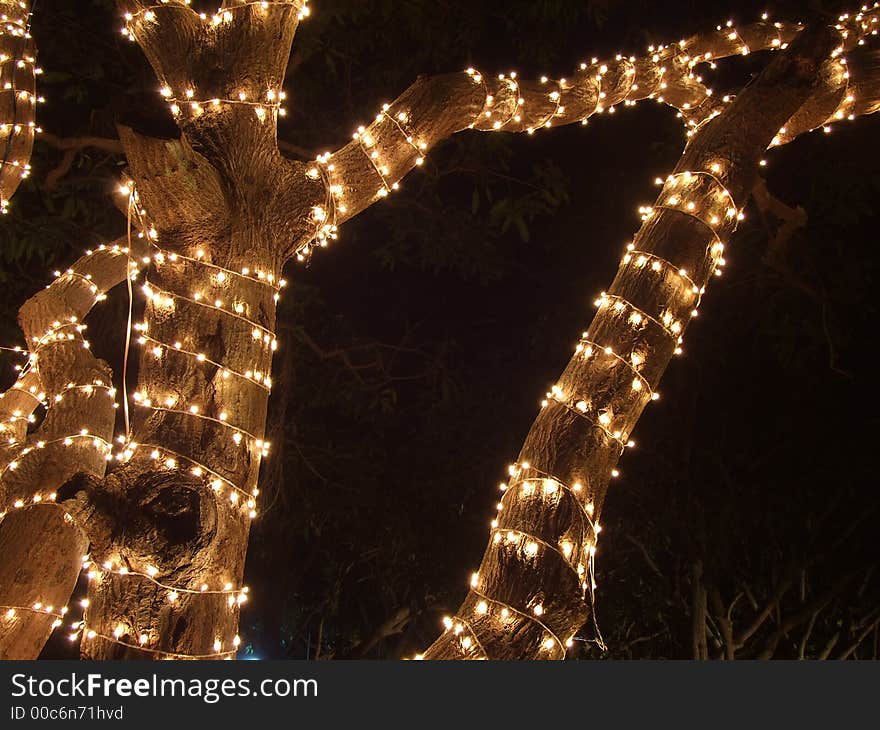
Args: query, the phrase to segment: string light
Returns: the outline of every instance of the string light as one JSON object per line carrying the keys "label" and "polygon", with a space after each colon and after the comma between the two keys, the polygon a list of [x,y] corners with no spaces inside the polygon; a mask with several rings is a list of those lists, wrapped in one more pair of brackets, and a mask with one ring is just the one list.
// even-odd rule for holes
{"label": "string light", "polygon": [[[226,379],[231,376],[250,382],[268,393],[271,389],[271,378],[269,372],[270,365],[266,365],[266,370],[257,369],[241,372],[226,366],[208,357],[202,352],[198,352],[184,348],[180,342],[166,343],[146,334],[147,322],[134,325],[134,329],[139,332],[138,343],[143,345],[152,344],[152,354],[158,359],[168,353],[179,353],[191,357],[199,363],[212,366],[218,369],[222,378]],[[151,405],[152,399],[148,394],[146,395],[142,392],[133,394],[134,399],[140,401],[147,406]]]}
{"label": "string light", "polygon": [[[667,211],[693,218],[709,233],[704,270],[691,272],[650,251],[639,251],[635,242],[629,244],[623,256],[615,286],[622,288],[602,293],[597,300],[596,328],[606,334],[614,333],[630,343],[620,354],[610,345],[602,345],[584,335],[576,349],[576,355],[599,364],[592,366],[603,373],[602,402],[568,393],[565,383],[554,385],[541,405],[546,408],[551,401],[585,417],[620,445],[626,442],[628,425],[634,423],[644,405],[656,397],[652,381],[643,373],[658,345],[639,350],[639,336],[646,326],[654,327],[672,342],[669,350],[661,349],[660,358],[681,353],[681,335],[689,319],[696,315],[705,287],[696,283],[723,268],[725,244],[744,216],[722,181],[727,167],[726,160],[706,160],[704,169],[686,170],[656,181],[663,187],[656,203],[639,209],[644,223]],[[567,537],[557,545],[547,542],[515,522],[506,522],[500,517],[492,520],[490,543],[484,560],[496,560],[488,550],[513,546],[522,560],[538,559],[544,550],[567,560],[576,547]],[[499,515],[521,514],[504,508],[504,499],[543,499],[541,507],[526,513],[543,514],[554,509],[535,480],[518,479],[511,484],[502,484],[502,500],[498,505]],[[624,293],[633,276],[643,280],[653,274],[665,283],[663,287],[647,285],[650,291],[664,292],[659,312],[649,312],[629,300]],[[471,577],[470,593],[458,613],[465,616],[471,609],[482,617],[488,610],[492,598],[481,589],[479,573]],[[616,381],[610,371],[616,362],[629,370],[629,392],[636,396],[631,405],[627,403],[627,390],[614,388]],[[749,52],[748,43],[728,22],[727,40],[740,44],[743,56]],[[834,118],[842,119],[855,100],[847,88]],[[617,413],[610,402],[620,397],[622,425],[615,424]],[[532,466],[527,463],[511,466],[512,478]],[[500,602],[505,610],[519,611],[523,618],[531,619],[530,614]],[[582,489],[570,492],[580,503],[584,498]],[[619,471],[612,465],[607,477],[618,477]],[[558,637],[550,637],[549,648],[560,642]],[[664,367],[659,365],[650,370],[658,376]],[[602,527],[592,522],[596,537]],[[595,543],[589,547],[591,559],[595,554]],[[449,618],[446,626],[455,625],[456,618]],[[595,580],[591,577],[583,586],[592,586]],[[596,509],[590,501],[589,517]],[[778,34],[775,47],[783,46]]]}
{"label": "string light", "polygon": [[[257,462],[268,454],[270,444],[243,423],[234,421],[239,407],[253,397],[241,398],[235,379],[256,385],[264,400],[270,388],[271,358],[279,343],[270,328],[252,318],[251,312],[265,313],[265,299],[276,302],[286,282],[275,274],[252,266],[230,267],[213,262],[209,251],[201,248],[186,253],[171,251],[160,245],[161,235],[146,218],[146,212],[140,209],[142,232],[152,251],[139,257],[139,264],[152,267],[163,279],[162,287],[147,279],[142,289],[148,303],[145,320],[132,326],[138,343],[144,346],[144,363],[176,353],[190,363],[208,367],[205,373],[224,385],[211,397],[210,407],[193,396],[185,397],[165,383],[164,372],[141,369],[141,383],[131,396],[136,405],[176,419],[194,419],[227,431],[232,446],[242,449]],[[137,460],[199,479],[205,487],[205,494],[224,498],[231,510],[228,514],[241,514],[252,520],[256,515],[257,486],[245,486],[202,454],[183,454],[160,443],[139,442],[137,426],[131,436],[120,436],[120,451],[109,457],[124,464]],[[227,353],[238,361],[235,368],[199,350],[197,345],[169,337],[168,315],[187,306],[211,311],[236,331],[247,334],[254,347]],[[153,634],[131,630],[124,621],[103,629],[84,621],[79,632],[85,639],[99,638],[168,658],[231,658],[241,641],[235,636],[232,649],[218,636],[213,650],[200,653],[165,652],[153,646]],[[89,566],[93,581],[106,574],[119,581],[131,575],[151,580],[165,591],[168,603],[176,605],[188,595],[199,601],[203,595],[225,594],[230,613],[229,624],[237,623],[237,610],[246,598],[246,591],[237,591],[229,584],[220,592],[203,584],[197,588],[174,586],[157,580],[154,566],[143,566],[135,572],[128,566]],[[130,180],[121,186],[119,191],[137,204],[138,192]],[[255,357],[248,370],[238,368],[238,362]],[[217,395],[227,402],[226,409],[214,403]],[[180,284],[191,287],[190,292],[180,292]],[[252,419],[251,411],[241,413]],[[247,483],[256,473],[252,469]],[[247,297],[241,288],[248,287]]]}
{"label": "string light", "polygon": [[[302,0],[244,0],[230,4],[212,15],[205,13],[196,13],[191,9],[189,0],[162,0],[156,3],[125,14],[126,23],[121,31],[123,36],[134,42],[143,24],[154,25],[161,22],[160,14],[169,9],[175,9],[198,17],[205,32],[205,42],[210,43],[214,41],[214,34],[222,33],[226,25],[233,23],[239,10],[264,13],[277,9],[282,12],[292,9],[297,11],[297,19],[301,21],[310,15],[308,4]],[[194,118],[227,108],[250,108],[260,123],[287,114],[281,103],[286,99],[286,93],[280,88],[267,88],[256,96],[243,89],[225,97],[213,97],[199,98],[193,86],[189,85],[175,92],[166,82],[160,89],[161,96],[168,101],[171,112],[175,117],[187,116]]]}
{"label": "string light", "polygon": [[[145,283],[142,288],[145,295],[157,305],[174,308],[174,300],[185,301],[202,307],[219,311],[226,315],[236,318],[246,323],[254,329],[255,334],[253,339],[263,342],[268,349],[277,348],[277,343],[274,332],[243,315],[245,311],[250,308],[249,304],[237,301],[230,307],[225,305],[222,299],[216,298],[212,300],[200,291],[194,292],[190,297],[166,289],[158,288],[155,284]],[[218,284],[222,283],[224,279],[218,279]]]}
{"label": "string light", "polygon": [[160,462],[167,468],[181,470],[182,465],[187,464],[191,467],[189,473],[197,477],[202,477],[206,486],[210,487],[216,494],[223,494],[225,488],[230,503],[239,506],[243,513],[252,519],[257,516],[255,499],[259,494],[259,489],[255,486],[249,491],[245,490],[232,481],[193,458],[182,454],[167,447],[149,443],[126,442],[122,451],[118,452],[114,457],[120,461],[126,461],[131,459],[137,449],[141,448],[150,450],[150,459]]}
{"label": "string light", "polygon": [[[4,479],[8,473],[16,471],[21,465],[21,459],[30,454],[36,454],[46,447],[60,444],[65,447],[70,447],[81,443],[96,449],[103,455],[109,453],[112,447],[110,443],[101,437],[88,433],[88,429],[84,429],[80,432],[45,441],[37,441],[34,446],[25,447],[20,453],[18,457],[8,462],[0,472],[0,480]],[[14,487],[6,483],[5,488],[5,496],[8,501],[14,499],[12,506],[17,509],[24,507],[26,503],[23,498],[16,494]],[[30,503],[35,504],[45,500],[54,503],[56,496],[55,492],[45,495],[37,491],[30,498]],[[0,522],[8,512],[8,506],[0,514]]]}
{"label": "string light", "polygon": [[[17,435],[16,425],[22,423],[25,429],[36,421],[36,417],[31,413],[26,414],[19,410],[13,410],[11,415],[0,423],[0,433],[8,432],[12,434],[7,441],[8,444],[19,444],[24,443]],[[104,389],[113,400],[115,396],[115,388],[105,386],[99,381],[95,381],[96,385],[89,384],[85,385],[70,384],[52,398],[51,406],[60,403],[64,398],[64,392],[81,390],[90,396],[96,389]],[[45,397],[45,393],[29,394],[36,399],[38,404],[48,409],[51,403],[40,399]],[[36,441],[37,448],[41,448],[47,443],[52,442]],[[26,454],[34,448],[27,447],[21,453]],[[114,407],[118,405],[112,400]]]}
{"label": "string light", "polygon": [[[783,48],[804,27],[800,24],[772,23],[765,19],[745,27],[725,26],[723,32],[663,46],[650,46],[645,57],[616,55],[613,61],[582,63],[573,80],[540,77],[539,81],[525,82],[514,71],[492,78],[472,67],[464,71],[467,79],[482,89],[485,98],[476,116],[465,126],[482,131],[508,131],[532,133],[553,124],[584,123],[595,113],[612,112],[616,103],[631,106],[641,99],[652,99],[677,107],[692,135],[702,124],[718,115],[730,99],[717,100],[694,71],[702,62],[713,66],[716,59],[741,53],[748,37],[748,51]],[[295,258],[304,262],[317,247],[337,238],[337,227],[355,212],[399,189],[400,180],[408,170],[421,164],[432,140],[422,131],[423,140],[412,130],[420,128],[419,114],[397,102],[384,106],[369,126],[361,126],[354,132],[352,144],[336,152],[322,154],[306,174],[312,179],[324,181],[326,202],[314,210],[315,236],[300,245]],[[350,187],[340,178],[360,168],[352,156],[360,157],[378,184],[375,189]],[[414,154],[407,153],[390,135],[401,137]],[[350,202],[337,206],[344,193]],[[728,39],[733,32],[737,41]]]}
{"label": "string light", "polygon": [[22,606],[0,605],[0,622],[11,622],[17,619],[20,612],[29,613],[42,616],[51,616],[55,617],[50,627],[54,629],[62,625],[64,619],[68,612],[68,606],[63,606],[56,610],[52,605],[45,605],[41,602],[37,602],[31,606]]}
{"label": "string light", "polygon": [[3,12],[0,24],[0,68],[5,81],[0,89],[0,95],[8,99],[3,105],[4,112],[9,115],[0,118],[0,214],[5,214],[8,210],[9,201],[23,179],[28,177],[31,171],[30,160],[35,135],[39,130],[36,124],[36,104],[45,101],[35,91],[36,76],[42,73],[42,69],[36,66],[36,57],[30,30],[30,3],[23,0],[3,2],[0,8]]}
{"label": "string light", "polygon": [[[90,582],[100,583],[105,576],[121,576],[145,581],[164,591],[167,602],[173,605],[178,603],[182,596],[190,596],[195,599],[214,598],[223,598],[225,606],[231,617],[235,618],[242,605],[248,600],[249,590],[247,586],[236,588],[228,580],[219,588],[203,583],[196,587],[170,585],[157,578],[161,571],[153,565],[144,566],[144,570],[134,570],[124,562],[109,560],[99,565],[87,555],[83,557],[82,568]],[[232,640],[232,649],[225,648],[221,639],[216,638],[211,650],[201,653],[185,653],[164,650],[148,645],[157,638],[153,632],[136,631],[127,621],[117,621],[112,637],[88,626],[87,612],[91,602],[85,598],[81,603],[84,610],[83,619],[71,625],[74,630],[69,637],[73,641],[81,637],[84,641],[99,638],[121,646],[149,653],[165,659],[232,659],[237,652],[241,642],[237,633]],[[122,639],[127,635],[137,635],[137,645]]]}
{"label": "string light", "polygon": [[[151,241],[151,246],[156,252],[152,257],[148,256],[142,257],[142,263],[147,264],[153,263],[158,269],[167,262],[176,265],[181,262],[194,264],[200,267],[207,268],[217,272],[214,277],[218,284],[224,284],[226,277],[230,277],[262,286],[270,287],[277,293],[287,286],[287,281],[270,272],[264,271],[258,267],[244,267],[240,270],[229,269],[207,260],[203,249],[197,249],[195,256],[189,256],[179,252],[166,251]],[[128,185],[124,187],[127,195],[136,196],[136,191]]]}
{"label": "string light", "polygon": [[[245,429],[231,424],[222,418],[215,418],[199,413],[198,408],[192,405],[188,410],[177,409],[167,406],[142,403],[153,410],[207,421],[226,428],[232,431],[232,440],[237,445],[244,443],[247,450],[258,452],[264,457],[268,456],[270,444],[250,433]],[[247,442],[245,442],[244,436],[247,436]]]}
{"label": "string light", "polygon": [[[691,134],[709,119],[721,113],[718,103],[692,69],[732,52],[746,54],[753,48],[782,48],[799,27],[764,23],[738,30],[730,20],[721,31],[728,44],[717,50],[701,50],[698,41],[649,48],[649,58],[617,57],[613,63],[585,65],[573,84],[561,79],[546,88],[550,80],[544,76],[539,85],[522,83],[514,72],[499,75],[497,83],[471,68],[465,74],[485,91],[484,103],[471,127],[482,130],[532,131],[559,122],[584,121],[594,113],[613,112],[615,103],[634,104],[638,98],[650,98],[679,107]],[[742,215],[721,182],[724,164],[718,160],[706,162],[706,168],[667,177],[658,202],[641,210],[645,222],[669,210],[692,217],[710,230],[709,259],[715,273],[721,271],[724,244]],[[493,543],[515,545],[525,560],[536,559],[546,549],[558,555],[581,580],[589,569],[570,560],[584,549],[592,561],[600,526],[593,518],[596,506],[578,481],[569,486],[556,478],[519,479],[533,467],[524,462],[515,466],[498,509],[502,513],[507,495],[559,499],[563,493],[576,500],[584,519],[579,541],[568,535],[556,545],[515,527],[493,523]],[[623,257],[621,272],[634,267],[676,283],[671,292],[683,300],[658,312],[647,312],[616,290],[599,296],[600,317],[620,317],[631,330],[656,325],[680,353],[681,331],[695,314],[704,289],[696,284],[704,272],[687,272],[653,253],[637,251],[634,245]],[[431,140],[422,132],[412,109],[386,104],[369,128],[362,126],[354,136],[356,147],[379,181],[373,200],[398,189],[402,166],[420,166]],[[214,310],[229,321],[251,327],[268,362],[277,343],[272,331],[249,318],[250,302],[207,294],[204,288],[189,295],[147,283],[148,315],[140,330],[142,344],[150,346],[156,358],[173,351],[218,368],[222,379],[234,374],[268,389],[268,364],[240,373],[207,358],[205,353],[165,343],[146,335],[148,325],[162,308],[174,309],[179,301]],[[305,171],[308,178],[323,181],[326,201],[310,210],[315,236],[298,250],[298,258],[306,258],[315,241],[322,246],[336,238],[338,224],[361,206],[346,185],[347,165],[337,165],[336,155],[325,154]],[[274,88],[236,91],[227,99],[201,99],[193,85],[173,89],[166,84],[161,91],[177,115],[197,116],[230,107],[250,107],[261,123],[279,113],[284,92]],[[202,250],[187,256],[158,249],[140,262],[158,270],[169,264],[178,275],[187,265],[207,288],[220,288],[247,279],[274,287],[273,300],[279,298],[273,274],[251,276],[249,266],[236,271],[215,265]],[[143,387],[132,396],[150,409],[209,421],[232,431],[233,442],[264,457],[267,445],[255,435],[228,422],[225,410],[215,416],[201,413],[199,404]],[[477,615],[488,618],[499,605],[503,621],[517,614],[541,626],[543,650],[563,655],[573,639],[563,640],[548,627],[552,611],[543,599],[516,608],[482,593],[478,573],[471,578]],[[79,313],[53,323],[44,334],[36,336],[18,391],[28,394],[37,405],[46,402],[32,371],[41,347],[81,342],[88,349]],[[638,403],[656,398],[650,379],[642,373],[651,353],[616,353],[611,345],[601,346],[585,337],[578,345],[585,358],[613,357],[632,372],[626,375]],[[181,469],[185,460],[192,475],[228,487],[232,503],[248,492],[198,462],[164,448],[125,440],[122,458],[132,459],[141,447],[153,449],[149,458],[162,460],[168,469]],[[567,393],[564,382],[553,387],[547,398],[581,415],[590,413],[594,425],[622,446],[630,445],[625,427],[615,431],[614,410]],[[149,634],[135,632],[137,645],[121,640],[132,632],[124,622],[117,623],[110,636],[87,627],[84,619],[81,627],[87,639],[97,637],[136,649],[179,658],[217,658],[228,654],[221,639],[214,639],[213,653],[177,654],[148,647]],[[248,2],[230,4],[212,16],[197,16],[218,33],[236,18],[235,10],[253,13],[293,7],[301,18],[308,14],[307,5],[296,2]],[[175,8],[190,12],[188,0],[163,0],[128,16],[125,32],[133,41],[142,24],[163,22],[165,9]],[[488,658],[473,623],[450,619],[449,629],[460,638],[461,649]],[[142,574],[110,566],[109,575],[146,577],[164,590],[172,604],[189,590],[158,583],[150,569]],[[57,277],[81,282],[96,303],[105,294],[88,273],[70,269]],[[23,409],[14,409],[1,425],[19,432],[32,419]],[[854,117],[856,100],[847,88],[833,118]],[[159,233],[152,227],[142,230],[139,236],[154,245]],[[877,21],[857,15],[862,35]],[[91,435],[82,432],[59,440],[66,446]],[[584,591],[596,588],[590,567],[590,581],[580,581]],[[133,185],[124,185],[122,192],[137,200]],[[139,266],[129,265],[126,277],[137,277]],[[19,462],[11,460],[0,476],[17,468]],[[23,100],[36,101],[34,92],[21,91]],[[848,81],[845,59],[840,57],[841,75]],[[670,99],[679,81],[686,90]],[[779,144],[795,131],[782,129]],[[109,444],[94,439],[93,443],[108,451]],[[90,570],[98,579],[103,574],[92,565]],[[613,466],[607,476],[618,476]],[[583,94],[588,85],[595,93]]]}
{"label": "string light", "polygon": [[124,565],[117,565],[115,561],[108,561],[100,565],[91,560],[90,556],[83,556],[83,570],[89,574],[89,580],[98,579],[102,573],[138,577],[175,596],[176,601],[180,594],[225,596],[229,605],[240,605],[248,601],[249,587],[234,588],[231,583],[225,582],[222,588],[211,588],[206,582],[195,588],[175,586],[160,581],[156,577],[160,572],[155,566],[147,566],[144,571],[134,570]]}
{"label": "string light", "polygon": [[120,640],[121,636],[127,633],[127,628],[122,624],[118,625],[113,636],[107,635],[90,628],[83,622],[78,630],[70,635],[71,642],[81,637],[85,640],[92,640],[96,638],[130,649],[155,655],[165,660],[210,660],[215,659],[232,660],[238,652],[239,643],[234,643],[233,649],[223,650],[221,643],[218,649],[216,641],[212,651],[206,652],[200,654],[175,652],[153,648],[146,645],[149,640],[148,634],[141,633],[137,644]]}

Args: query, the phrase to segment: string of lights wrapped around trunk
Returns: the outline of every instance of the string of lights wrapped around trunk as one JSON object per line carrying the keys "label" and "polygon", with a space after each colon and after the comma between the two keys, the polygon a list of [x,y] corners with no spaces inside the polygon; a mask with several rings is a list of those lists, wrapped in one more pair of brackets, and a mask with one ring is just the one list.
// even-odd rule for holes
{"label": "string of lights wrapped around trunk", "polygon": [[[54,613],[64,611],[79,576],[81,557],[87,550],[89,541],[77,524],[82,524],[75,504],[57,505],[57,492],[78,474],[103,477],[118,404],[109,368],[91,354],[82,321],[96,303],[105,299],[107,291],[131,274],[127,247],[121,241],[89,251],[66,272],[57,272],[53,282],[21,307],[19,318],[30,353],[16,383],[0,397],[3,473],[0,477],[0,549],[7,558],[0,566],[0,602],[7,606],[0,622],[0,655],[10,658],[35,658],[59,619]],[[34,433],[26,433],[37,409],[45,410],[44,420]]]}
{"label": "string of lights wrapped around trunk", "polygon": [[[766,19],[748,26],[720,25],[714,32],[611,61],[583,63],[571,79],[525,81],[513,72],[490,78],[477,69],[420,80],[353,134],[351,143],[308,164],[282,159],[275,142],[286,64],[297,23],[309,14],[303,2],[224,2],[216,14],[197,14],[187,2],[123,0],[124,34],[143,48],[181,131],[180,142],[155,140],[121,129],[131,177],[121,186],[137,236],[90,253],[50,285],[26,330],[28,359],[15,386],[0,399],[0,424],[6,437],[0,477],[0,511],[15,516],[47,514],[82,529],[90,541],[58,575],[46,595],[8,599],[0,586],[0,653],[6,637],[28,637],[16,651],[33,652],[64,616],[75,576],[84,569],[91,579],[83,617],[69,628],[90,658],[232,658],[238,647],[238,610],[249,594],[241,582],[250,520],[258,513],[257,471],[269,448],[264,434],[281,267],[336,238],[339,224],[391,193],[437,142],[460,129],[531,133],[650,98],[674,106],[685,121],[692,140],[654,205],[640,209],[645,225],[625,251],[613,286],[597,298],[598,316],[578,344],[572,362],[551,390],[504,488],[486,554],[463,606],[425,656],[433,658],[560,658],[589,611],[602,500],[642,408],[657,397],[657,384],[697,309],[708,279],[723,266],[724,253],[767,145],[785,143],[806,131],[877,110],[880,91],[843,56],[877,32],[877,7],[841,19],[837,29],[808,29]],[[143,272],[147,312],[132,336],[142,348],[131,430],[112,439],[112,417],[116,403],[107,368],[93,359],[83,336],[82,318],[114,283]],[[695,72],[699,64],[762,49],[787,49],[739,99],[716,98]],[[35,479],[47,454],[58,454],[58,475],[48,482]],[[49,414],[38,432],[27,436],[29,417],[40,406]],[[165,536],[172,528],[187,539],[176,543]],[[57,534],[44,533],[57,549]]]}
{"label": "string of lights wrapped around trunk", "polygon": [[[663,182],[656,204],[642,211],[643,226],[626,248],[612,286],[596,300],[598,311],[561,377],[548,394],[505,484],[489,544],[466,599],[455,616],[447,619],[447,631],[421,657],[451,659],[562,658],[590,612],[588,597],[596,587],[587,570],[596,551],[600,528],[599,519],[610,480],[618,476],[617,463],[644,408],[657,397],[657,386],[666,367],[681,347],[683,332],[696,313],[708,281],[722,267],[725,244],[730,240],[759,169],[761,156],[781,126],[814,94],[813,80],[839,38],[837,31],[823,28],[806,32],[718,117],[701,128],[691,139],[676,169]],[[777,79],[783,72],[794,74],[788,85],[781,89]]]}
{"label": "string of lights wrapped around trunk", "polygon": [[30,31],[31,0],[0,0],[0,213],[7,213],[10,199],[17,189],[21,181],[29,175],[31,170],[30,159],[35,135],[38,130],[36,122],[36,107],[43,99],[37,95],[36,78],[42,71],[36,64],[36,51]]}

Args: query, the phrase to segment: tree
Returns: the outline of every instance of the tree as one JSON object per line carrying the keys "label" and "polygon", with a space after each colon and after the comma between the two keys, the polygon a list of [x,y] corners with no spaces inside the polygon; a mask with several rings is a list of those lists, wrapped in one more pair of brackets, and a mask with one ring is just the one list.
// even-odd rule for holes
{"label": "tree", "polygon": [[[678,167],[664,182],[658,203],[644,212],[644,224],[567,370],[550,393],[511,473],[486,555],[465,603],[427,657],[562,657],[570,636],[588,618],[592,559],[604,496],[621,451],[669,361],[712,273],[723,264],[723,245],[734,230],[767,146],[786,142],[830,119],[869,113],[877,107],[871,58],[841,57],[876,29],[876,10],[810,29],[767,22],[709,33],[651,51],[650,56],[584,64],[571,80],[527,82],[511,74],[492,79],[476,70],[419,80],[340,150],[307,164],[285,160],[274,145],[284,74],[296,24],[307,11],[296,3],[227,2],[216,15],[201,17],[182,3],[121,3],[128,35],[141,46],[159,78],[180,130],[180,140],[160,140],[120,127],[130,175],[121,187],[133,234],[88,254],[21,310],[21,324],[32,350],[31,365],[4,398],[12,437],[2,484],[14,513],[3,526],[4,556],[22,555],[44,545],[39,564],[7,558],[2,604],[33,607],[36,588],[41,608],[9,615],[2,639],[7,655],[36,653],[57,617],[51,607],[67,602],[88,536],[91,580],[82,650],[87,657],[233,655],[249,518],[255,511],[258,462],[268,449],[264,434],[280,269],[289,258],[305,258],[334,238],[337,226],[388,194],[440,139],[462,129],[523,131],[585,120],[597,110],[656,96],[679,110],[694,133]],[[104,477],[114,418],[110,372],[83,347],[81,320],[98,297],[148,264],[147,309],[135,335],[143,346],[130,437],[117,453],[119,465]],[[736,100],[713,98],[693,72],[700,62],[766,48],[784,50]],[[26,414],[46,398],[53,404],[40,428],[28,436]],[[23,509],[51,502],[64,510]]]}

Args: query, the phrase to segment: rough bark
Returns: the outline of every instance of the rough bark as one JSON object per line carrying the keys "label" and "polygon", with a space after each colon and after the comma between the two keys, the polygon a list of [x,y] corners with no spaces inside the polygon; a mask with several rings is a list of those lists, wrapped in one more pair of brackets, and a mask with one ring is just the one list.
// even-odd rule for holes
{"label": "rough bark", "polygon": [[[91,355],[83,335],[82,319],[107,290],[125,279],[130,266],[126,240],[89,252],[20,308],[19,321],[30,349],[29,362],[16,383],[0,397],[0,430],[4,437],[0,478],[0,601],[0,658],[36,658],[68,601],[77,580],[88,542],[68,513],[57,506],[57,491],[80,472],[99,478],[104,472],[115,419],[115,392],[108,366]],[[38,408],[45,408],[45,416],[34,434],[26,433]]]}
{"label": "rough bark", "polygon": [[[180,127],[181,141],[152,140],[121,129],[138,208],[153,245],[146,287],[147,307],[136,336],[142,346],[131,438],[124,450],[124,464],[101,482],[81,484],[80,496],[89,506],[91,519],[105,525],[94,538],[81,654],[89,658],[228,658],[236,653],[239,604],[247,598],[242,579],[250,519],[256,514],[257,474],[268,444],[263,443],[274,339],[275,309],[287,242],[309,236],[314,230],[311,210],[300,198],[316,196],[318,184],[304,174],[303,164],[284,161],[274,144],[280,91],[300,4],[227,4],[216,18],[202,19],[180,3],[156,8],[137,3],[122,3],[131,15],[127,27],[154,67]],[[295,187],[300,192],[297,201],[285,196]]]}
{"label": "rough bark", "polygon": [[29,29],[31,0],[0,0],[0,213],[5,213],[10,199],[22,181],[30,172],[30,160],[36,128],[35,117],[37,98],[35,85],[36,67],[36,51]]}

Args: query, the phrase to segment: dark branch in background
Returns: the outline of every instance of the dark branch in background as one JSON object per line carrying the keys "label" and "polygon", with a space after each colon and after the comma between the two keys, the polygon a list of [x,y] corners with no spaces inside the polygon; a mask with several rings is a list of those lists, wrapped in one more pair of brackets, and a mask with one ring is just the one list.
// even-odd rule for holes
{"label": "dark branch in background", "polygon": [[[768,188],[764,178],[759,178],[752,191],[753,199],[768,226],[768,242],[765,260],[775,267],[786,257],[789,245],[794,235],[805,227],[808,221],[806,211],[800,206],[790,207],[773,195]],[[773,234],[769,232],[769,223],[768,218],[775,218],[779,223]]]}
{"label": "dark branch in background", "polygon": [[843,651],[835,658],[839,660],[844,660],[850,657],[873,629],[875,631],[880,623],[880,608],[868,616],[860,623],[865,627],[856,637],[854,641]]}
{"label": "dark branch in background", "polygon": [[70,170],[80,152],[89,148],[98,149],[121,157],[124,153],[122,144],[119,139],[93,136],[83,136],[62,138],[50,133],[42,132],[37,139],[63,152],[62,157],[58,164],[47,173],[43,185],[44,189],[48,191],[54,190],[58,183]]}

